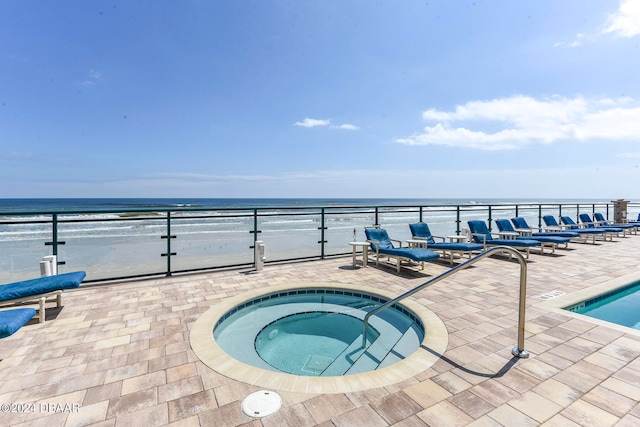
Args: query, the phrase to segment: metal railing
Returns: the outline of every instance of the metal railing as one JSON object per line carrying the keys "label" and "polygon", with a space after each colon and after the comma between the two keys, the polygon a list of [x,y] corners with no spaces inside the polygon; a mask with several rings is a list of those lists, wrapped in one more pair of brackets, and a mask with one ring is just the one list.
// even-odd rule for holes
{"label": "metal railing", "polygon": [[[532,226],[541,226],[543,215],[559,215],[600,212],[610,219],[613,212],[613,203],[591,203],[533,203],[347,206],[337,206],[209,207],[158,207],[63,211],[0,211],[0,283],[25,279],[37,274],[39,262],[43,256],[56,255],[62,270],[85,270],[89,281],[184,273],[221,268],[252,266],[253,260],[253,247],[256,240],[264,241],[268,252],[267,263],[323,258],[350,254],[348,242],[355,239],[362,240],[364,227],[378,224],[383,227],[395,238],[402,240],[411,238],[408,223],[426,221],[435,235],[461,234],[467,220],[480,219],[488,222],[491,230],[493,219],[524,215]],[[630,204],[630,210],[640,210],[640,204]]]}
{"label": "metal railing", "polygon": [[530,355],[524,348],[524,337],[525,319],[526,301],[527,267],[526,260],[518,250],[508,246],[497,246],[487,250],[471,259],[454,267],[393,299],[377,307],[365,315],[364,319],[362,348],[365,348],[369,324],[369,318],[379,312],[394,305],[404,299],[452,275],[461,270],[465,269],[496,252],[508,252],[516,257],[520,265],[519,313],[517,346],[512,349],[512,354],[517,357],[526,358]]}

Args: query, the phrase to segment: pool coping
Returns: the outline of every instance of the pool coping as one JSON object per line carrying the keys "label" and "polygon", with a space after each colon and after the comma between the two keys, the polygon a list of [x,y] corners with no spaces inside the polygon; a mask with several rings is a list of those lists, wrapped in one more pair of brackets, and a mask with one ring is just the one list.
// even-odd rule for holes
{"label": "pool coping", "polygon": [[602,282],[568,294],[564,294],[556,297],[533,305],[533,307],[539,308],[562,314],[599,325],[604,326],[629,334],[640,336],[640,330],[621,325],[582,314],[573,312],[565,309],[565,307],[569,307],[598,296],[629,285],[640,280],[640,270],[635,272]]}
{"label": "pool coping", "polygon": [[213,330],[216,323],[225,313],[246,301],[270,293],[296,289],[319,288],[344,290],[365,293],[391,299],[397,296],[387,291],[361,286],[327,282],[315,282],[270,286],[249,291],[227,299],[209,309],[198,318],[191,329],[189,340],[192,349],[198,358],[207,366],[220,374],[236,380],[273,390],[306,393],[326,393],[331,394],[359,391],[388,386],[409,379],[431,367],[445,351],[448,345],[448,332],[442,320],[429,309],[409,298],[400,303],[414,313],[423,323],[426,332],[420,348],[409,356],[393,365],[375,371],[341,376],[321,377],[301,376],[262,369],[245,364],[231,357],[220,348],[213,338]]}

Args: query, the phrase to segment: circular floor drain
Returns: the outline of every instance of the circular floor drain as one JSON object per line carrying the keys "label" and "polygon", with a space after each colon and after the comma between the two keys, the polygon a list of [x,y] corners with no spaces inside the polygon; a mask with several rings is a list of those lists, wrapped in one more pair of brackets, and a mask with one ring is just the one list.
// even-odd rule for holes
{"label": "circular floor drain", "polygon": [[264,417],[272,414],[278,411],[282,404],[282,399],[277,393],[270,391],[262,390],[251,394],[244,399],[242,403],[242,409],[245,414],[251,417]]}

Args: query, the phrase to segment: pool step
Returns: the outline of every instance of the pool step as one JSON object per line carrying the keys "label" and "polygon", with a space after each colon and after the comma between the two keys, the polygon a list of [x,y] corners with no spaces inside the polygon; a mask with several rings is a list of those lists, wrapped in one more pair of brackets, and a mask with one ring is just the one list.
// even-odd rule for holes
{"label": "pool step", "polygon": [[414,351],[415,351],[415,343],[420,341],[420,336],[413,328],[409,328],[402,336],[400,340],[396,344],[382,361],[377,368],[379,369],[393,364],[403,359]]}
{"label": "pool step", "polygon": [[394,328],[389,328],[385,331],[380,331],[381,335],[385,337],[384,341],[380,339],[378,339],[371,344],[360,356],[355,362],[346,372],[346,374],[352,374],[374,370],[384,361],[393,350],[403,337],[404,333]]}
{"label": "pool step", "polygon": [[362,347],[362,333],[334,360],[334,362],[320,375],[325,376],[340,376],[345,374],[351,367],[361,356],[364,352],[372,343],[372,339],[368,339],[364,350]]}

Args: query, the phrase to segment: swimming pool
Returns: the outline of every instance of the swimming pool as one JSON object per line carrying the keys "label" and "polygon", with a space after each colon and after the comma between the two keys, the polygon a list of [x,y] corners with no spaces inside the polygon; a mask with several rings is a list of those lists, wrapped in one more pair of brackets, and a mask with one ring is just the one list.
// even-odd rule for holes
{"label": "swimming pool", "polygon": [[569,311],[635,329],[640,330],[640,280],[628,285],[591,298],[564,308]]}
{"label": "swimming pool", "polygon": [[[386,300],[392,299],[398,295],[386,290],[341,283],[318,282],[314,283],[298,283],[273,285],[247,291],[236,296],[210,297],[213,302],[210,308],[199,316],[191,327],[189,341],[194,353],[204,365],[221,375],[239,381],[273,390],[296,392],[329,394],[360,391],[388,386],[408,379],[430,368],[446,350],[448,343],[448,332],[442,320],[424,305],[409,297],[402,301],[402,305],[419,320],[425,333],[417,350],[377,369],[353,374],[327,376],[290,374],[268,365],[260,356],[256,357],[265,365],[259,366],[236,359],[221,348],[212,331],[218,327],[224,319],[235,315],[234,310],[244,310],[243,304],[261,299],[267,294],[322,288],[366,294]],[[249,346],[253,347],[257,336],[270,322],[259,322]],[[370,328],[380,333],[381,327],[373,320]],[[310,371],[319,370],[318,365],[312,363],[307,365]],[[283,318],[286,314],[279,313],[271,319],[275,320]],[[352,343],[359,347],[362,343],[356,338]],[[255,349],[253,356],[255,362]],[[342,313],[348,315],[353,313]]]}

